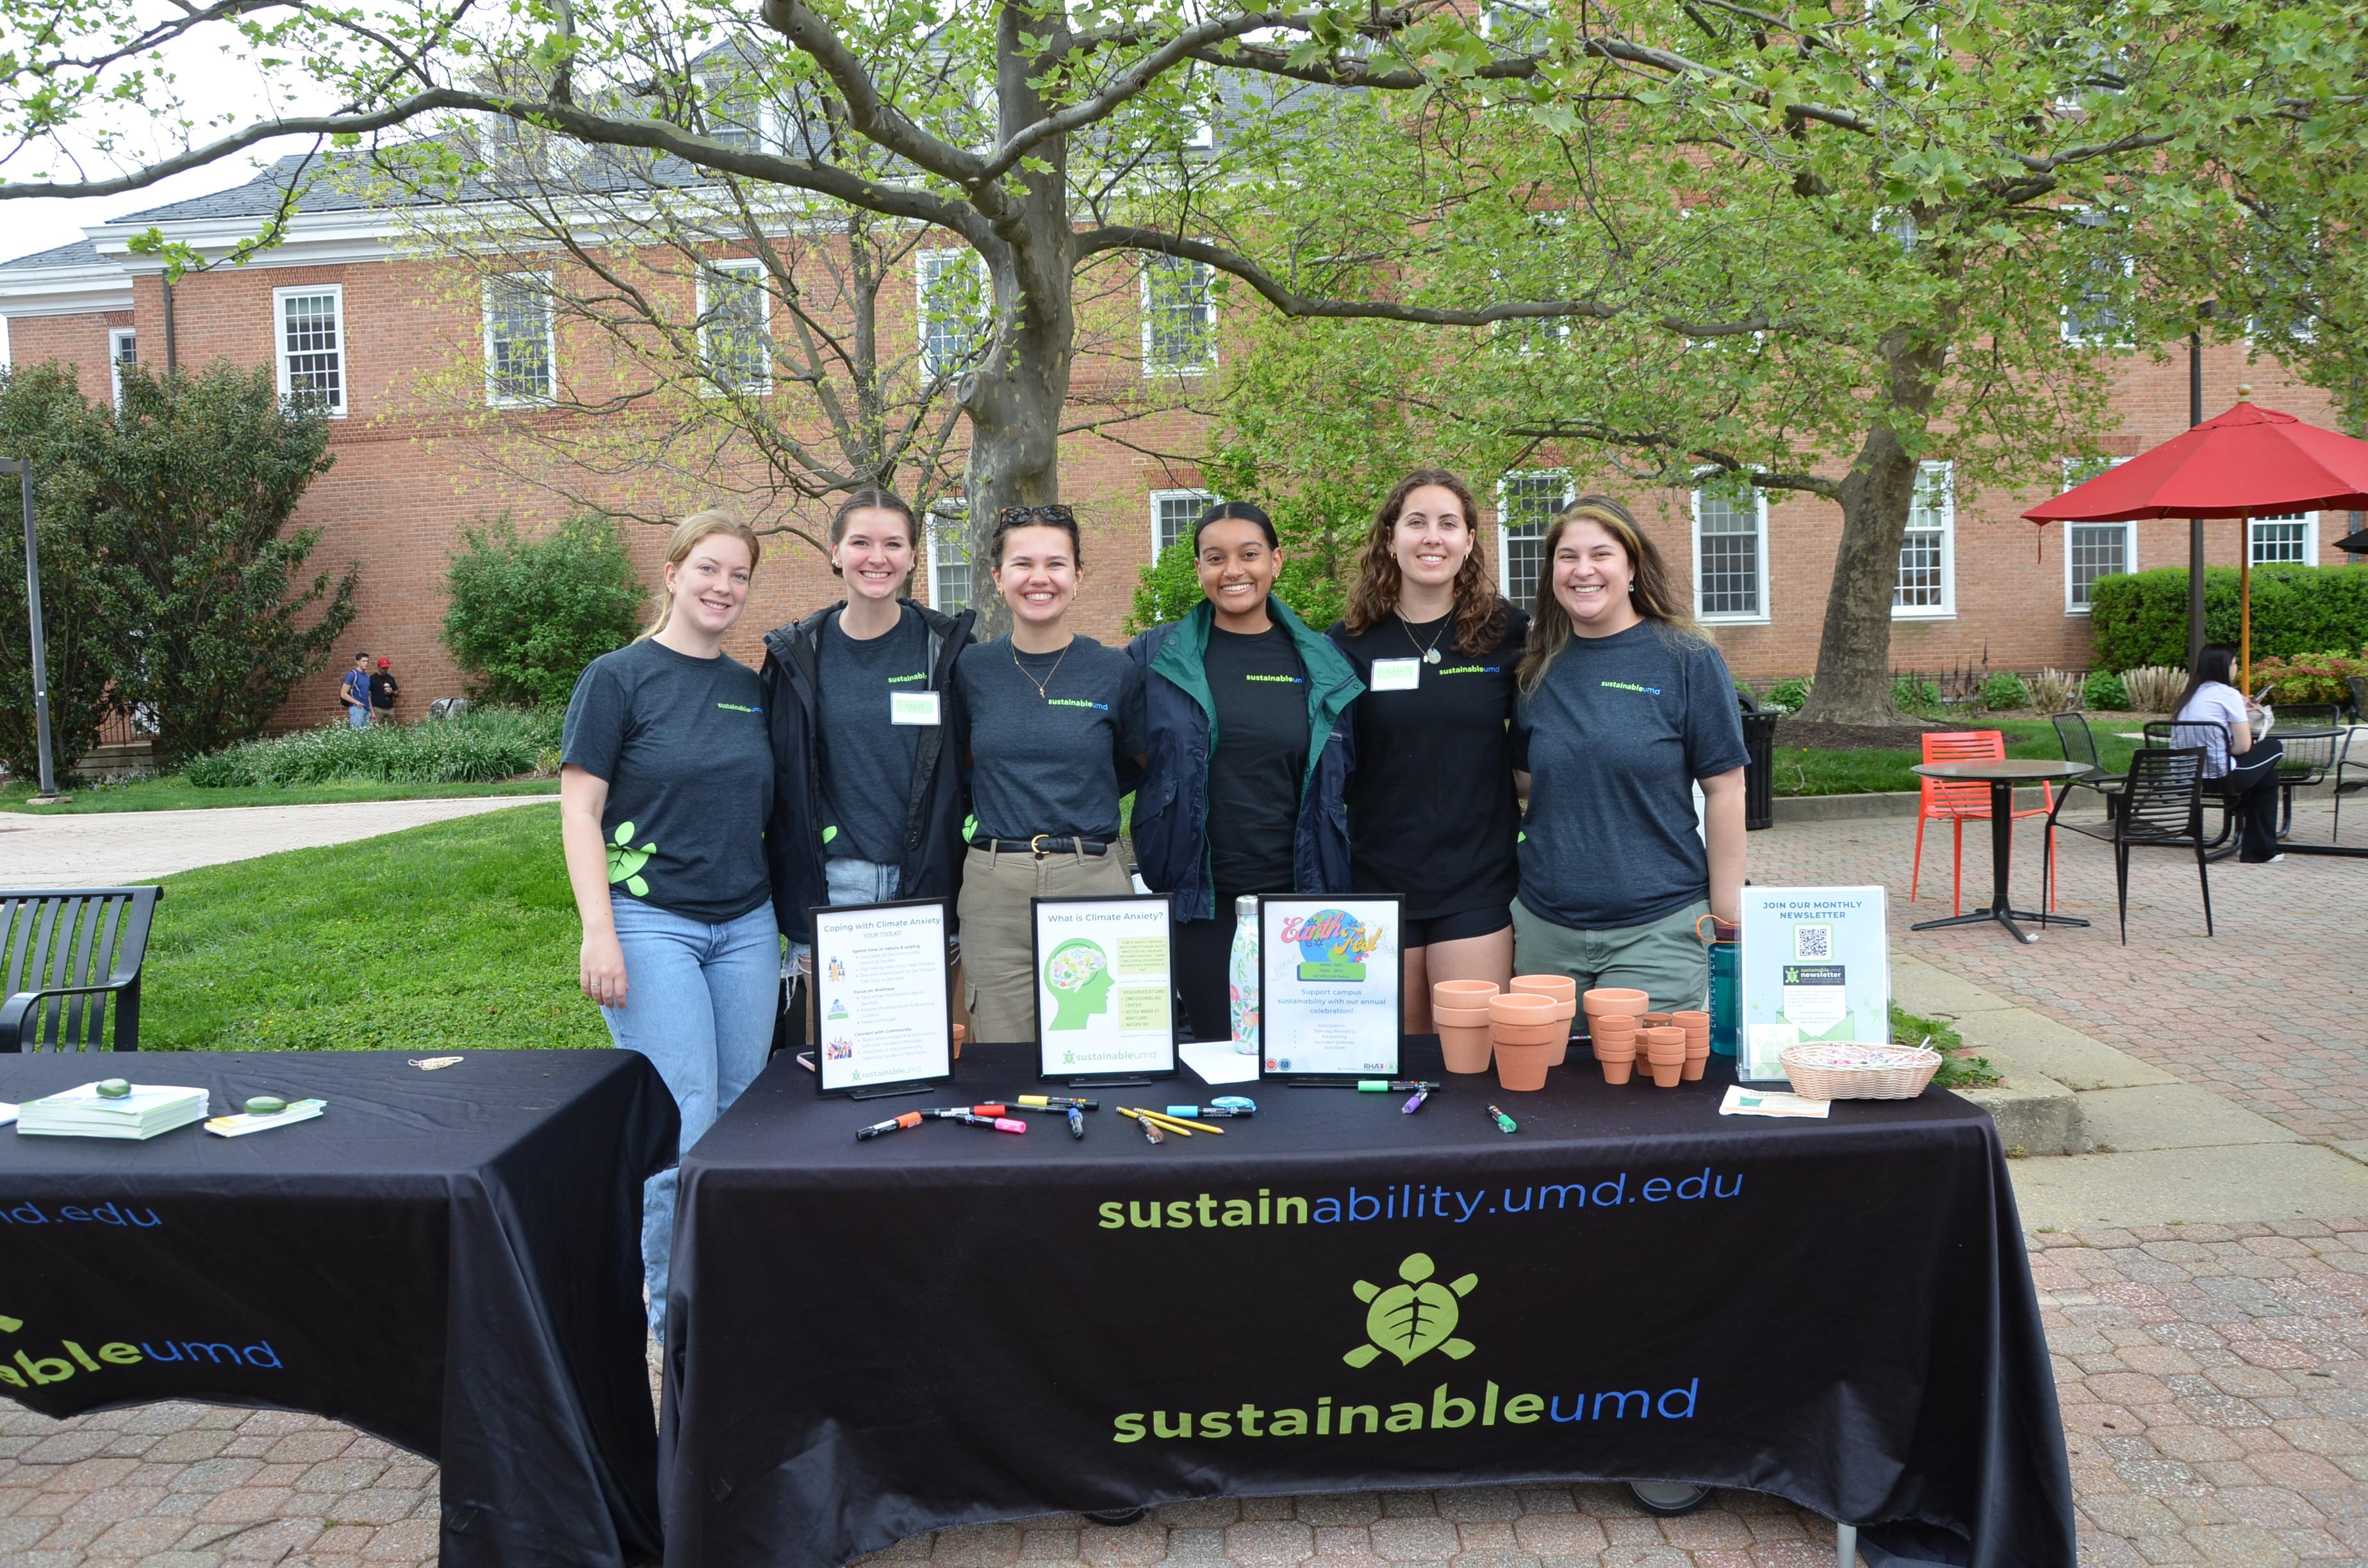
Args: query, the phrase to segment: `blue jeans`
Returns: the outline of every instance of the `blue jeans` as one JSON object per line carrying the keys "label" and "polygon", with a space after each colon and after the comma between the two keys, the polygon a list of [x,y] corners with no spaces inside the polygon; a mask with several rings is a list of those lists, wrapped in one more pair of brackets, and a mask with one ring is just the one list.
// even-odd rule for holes
{"label": "blue jeans", "polygon": [[359,729],[368,728],[370,722],[370,710],[367,704],[347,703],[347,706],[350,728]]}
{"label": "blue jeans", "polygon": [[[682,1121],[678,1152],[689,1149],[758,1074],[769,1055],[778,995],[780,943],[770,902],[722,925],[688,917],[612,892],[611,908],[626,970],[627,1004],[601,1009],[616,1046],[643,1053],[659,1072],[677,1105]],[[678,1170],[670,1167],[645,1182],[642,1245],[651,1326],[663,1342]]]}
{"label": "blue jeans", "polygon": [[[827,903],[834,906],[890,902],[896,898],[901,874],[898,866],[850,858],[832,858],[825,862]],[[812,944],[791,942],[783,976],[803,972],[811,964]]]}

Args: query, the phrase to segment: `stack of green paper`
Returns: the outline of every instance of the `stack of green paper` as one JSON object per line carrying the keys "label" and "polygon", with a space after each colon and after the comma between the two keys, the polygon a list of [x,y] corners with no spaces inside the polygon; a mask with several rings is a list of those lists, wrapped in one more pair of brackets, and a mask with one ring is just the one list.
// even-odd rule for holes
{"label": "stack of green paper", "polygon": [[95,1083],[21,1104],[17,1123],[20,1134],[99,1137],[142,1140],[202,1119],[208,1111],[208,1093],[200,1088],[156,1085],[133,1085],[128,1096],[101,1097]]}

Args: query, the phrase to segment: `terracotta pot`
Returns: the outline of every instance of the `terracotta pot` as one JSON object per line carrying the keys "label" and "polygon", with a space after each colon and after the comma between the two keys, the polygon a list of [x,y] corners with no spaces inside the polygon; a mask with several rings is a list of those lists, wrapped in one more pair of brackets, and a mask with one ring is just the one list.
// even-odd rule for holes
{"label": "terracotta pot", "polygon": [[1577,995],[1575,981],[1566,975],[1552,974],[1514,975],[1506,990],[1512,993],[1545,995],[1562,1001],[1577,1004]]}
{"label": "terracotta pot", "polygon": [[1632,1060],[1640,1052],[1638,1045],[1633,1034],[1627,1037],[1600,1036],[1591,1040],[1592,1053],[1600,1060],[1607,1058]]}
{"label": "terracotta pot", "polygon": [[1490,1027],[1491,1037],[1498,1045],[1508,1044],[1551,1048],[1558,1040],[1566,1040],[1559,1024],[1550,1020],[1535,1024],[1511,1024],[1501,1022],[1493,1023]]}
{"label": "terracotta pot", "polygon": [[1487,1025],[1441,1026],[1438,1031],[1447,1071],[1452,1074],[1479,1074],[1488,1070],[1492,1055],[1493,1044]]}
{"label": "terracotta pot", "polygon": [[1489,999],[1488,1006],[1492,1024],[1549,1025],[1557,1022],[1555,1004],[1549,998],[1527,994],[1501,994]]}
{"label": "terracotta pot", "polygon": [[1509,1043],[1499,1038],[1494,1054],[1500,1088],[1511,1092],[1539,1091],[1544,1087],[1548,1072],[1548,1047],[1544,1043],[1531,1044]]}
{"label": "terracotta pot", "polygon": [[1556,1037],[1549,1045],[1549,1067],[1560,1067],[1565,1063],[1571,1040],[1569,1020],[1560,1020],[1557,1025]]}
{"label": "terracotta pot", "polygon": [[1680,1074],[1682,1082],[1699,1082],[1704,1076],[1707,1062],[1707,1052],[1701,1056],[1688,1056],[1681,1064]]}
{"label": "terracotta pot", "polygon": [[1642,991],[1624,988],[1599,988],[1585,992],[1580,999],[1584,1009],[1591,1015],[1606,1014],[1642,1015],[1650,1004],[1647,994]]}
{"label": "terracotta pot", "polygon": [[1673,1028],[1648,1028],[1639,1031],[1640,1052],[1655,1062],[1665,1060],[1674,1063],[1681,1063],[1684,1059],[1684,1044],[1682,1032]]}
{"label": "terracotta pot", "polygon": [[1648,1012],[1642,1015],[1640,1021],[1641,1027],[1648,1028],[1673,1027],[1672,1016],[1665,1013],[1654,1013]]}
{"label": "terracotta pot", "polygon": [[1493,982],[1478,980],[1450,980],[1432,983],[1431,990],[1433,1006],[1483,1006],[1490,996],[1499,994],[1501,988]]}
{"label": "terracotta pot", "polygon": [[1636,1017],[1628,1015],[1604,1015],[1588,1019],[1590,1035],[1608,1034],[1634,1034],[1639,1027]]}
{"label": "terracotta pot", "polygon": [[1436,1027],[1474,1027],[1486,1028],[1490,1020],[1486,1006],[1474,1006],[1440,1007],[1435,1006],[1432,1010],[1432,1017]]}
{"label": "terracotta pot", "polygon": [[962,1046],[966,1037],[966,1025],[957,1023],[952,1026],[952,1042],[951,1056],[957,1060],[961,1057]]}
{"label": "terracotta pot", "polygon": [[1670,1015],[1670,1022],[1682,1029],[1699,1029],[1707,1031],[1711,1024],[1711,1017],[1707,1012],[1696,1011],[1679,1011]]}
{"label": "terracotta pot", "polygon": [[1614,1060],[1599,1059],[1606,1085],[1618,1085],[1627,1084],[1633,1076],[1634,1062],[1632,1057]]}
{"label": "terracotta pot", "polygon": [[1650,1066],[1651,1075],[1656,1085],[1659,1087],[1674,1087],[1679,1083],[1682,1072],[1682,1063],[1654,1062]]}

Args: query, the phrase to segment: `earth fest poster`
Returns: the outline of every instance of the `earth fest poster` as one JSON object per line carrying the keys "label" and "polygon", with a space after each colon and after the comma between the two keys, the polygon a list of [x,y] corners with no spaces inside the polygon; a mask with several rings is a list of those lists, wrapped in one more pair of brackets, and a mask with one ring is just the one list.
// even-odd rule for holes
{"label": "earth fest poster", "polygon": [[1177,1063],[1171,998],[1171,903],[1165,895],[1037,900],[1033,909],[1040,1074],[1052,1078],[1087,1074],[1172,1073]]}
{"label": "earth fest poster", "polygon": [[1264,1066],[1269,1073],[1395,1076],[1398,1069],[1401,1039],[1402,930],[1400,901],[1393,897],[1261,898],[1260,917]]}

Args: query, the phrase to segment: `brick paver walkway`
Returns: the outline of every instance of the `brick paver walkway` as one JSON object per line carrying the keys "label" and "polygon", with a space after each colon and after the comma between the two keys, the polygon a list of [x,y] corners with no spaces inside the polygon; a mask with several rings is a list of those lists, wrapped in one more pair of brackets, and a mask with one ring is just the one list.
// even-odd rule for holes
{"label": "brick paver walkway", "polygon": [[[2157,1065],[2318,1142],[2368,1140],[2368,988],[2361,983],[2368,947],[2368,859],[2291,857],[2272,866],[2216,862],[2209,871],[2216,936],[2206,938],[2192,855],[2141,849],[2133,857],[2129,946],[2120,944],[2111,846],[2059,832],[2058,907],[2096,923],[2087,930],[2057,926],[2026,948],[1994,927],[1909,932],[1911,923],[1949,914],[1950,838],[1947,824],[1928,824],[1920,903],[1907,903],[1916,822],[1896,818],[1786,825],[1750,835],[1749,874],[1756,882],[1887,885],[1896,948]],[[2042,822],[2030,818],[2018,824],[2013,892],[2019,908],[2039,907]],[[1964,906],[1987,903],[1990,881],[1987,824],[1966,825]],[[2330,807],[2307,801],[2296,808],[2295,836],[2327,842]],[[2368,847],[2368,808],[2354,799],[2345,824],[2347,842]],[[2100,814],[2090,797],[2065,809],[2092,821]]]}
{"label": "brick paver walkway", "polygon": [[[2099,1232],[2032,1237],[2032,1267],[2055,1360],[2087,1568],[2180,1563],[2356,1565],[2368,1561],[2368,1220]],[[425,1567],[435,1561],[437,1495],[434,1468],[333,1423],[289,1414],[165,1404],[53,1422],[0,1403],[0,1560],[17,1568]],[[1178,1504],[1116,1530],[1069,1515],[919,1536],[865,1562],[873,1568],[922,1560],[955,1568],[1074,1563],[1094,1568],[1824,1568],[1834,1561],[1828,1523],[1766,1496],[1725,1492],[1696,1515],[1664,1520],[1644,1516],[1612,1485],[1480,1488]]]}

